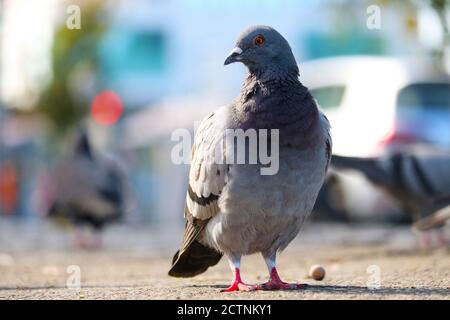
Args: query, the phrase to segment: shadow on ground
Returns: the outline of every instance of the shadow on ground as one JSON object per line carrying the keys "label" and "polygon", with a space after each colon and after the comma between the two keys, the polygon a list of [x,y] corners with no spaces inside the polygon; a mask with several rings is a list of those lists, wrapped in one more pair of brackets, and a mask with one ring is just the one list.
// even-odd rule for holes
{"label": "shadow on ground", "polygon": [[[308,292],[323,293],[340,295],[350,295],[373,294],[384,296],[401,295],[429,295],[450,296],[450,288],[430,288],[422,287],[418,288],[414,287],[408,288],[389,288],[369,289],[368,287],[360,286],[349,286],[327,285],[324,286],[320,285],[306,285],[306,287],[302,289],[297,289],[289,290],[293,293],[301,291]],[[194,285],[188,287],[195,288],[204,288],[225,289],[228,287],[223,285]],[[283,292],[289,292],[288,290]]]}

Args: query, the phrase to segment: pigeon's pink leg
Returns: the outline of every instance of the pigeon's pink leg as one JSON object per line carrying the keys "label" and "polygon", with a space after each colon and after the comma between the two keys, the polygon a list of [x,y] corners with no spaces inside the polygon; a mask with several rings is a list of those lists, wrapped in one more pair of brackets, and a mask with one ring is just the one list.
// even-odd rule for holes
{"label": "pigeon's pink leg", "polygon": [[444,248],[445,248],[450,245],[450,242],[446,234],[445,230],[441,229],[437,231],[437,238],[439,245],[440,246]]}
{"label": "pigeon's pink leg", "polygon": [[243,291],[253,291],[257,289],[257,286],[252,285],[248,285],[243,282],[240,275],[240,270],[239,268],[235,268],[234,273],[234,279],[231,285],[226,289],[222,290],[222,292],[226,292]]}
{"label": "pigeon's pink leg", "polygon": [[82,229],[81,231],[78,227],[75,227],[75,243],[78,248],[83,249],[93,250],[98,249],[102,247],[102,243],[100,235],[96,234],[85,234]]}
{"label": "pigeon's pink leg", "polygon": [[421,232],[419,235],[419,248],[423,250],[425,250],[430,249],[431,245],[431,238],[429,230],[424,232]]}
{"label": "pigeon's pink leg", "polygon": [[88,245],[88,241],[86,237],[80,229],[76,226],[74,230],[74,236],[75,244],[77,248],[86,248]]}
{"label": "pigeon's pink leg", "polygon": [[226,289],[222,290],[222,292],[246,291],[253,291],[257,289],[257,286],[252,285],[248,285],[243,282],[240,275],[240,263],[241,257],[238,255],[230,255],[228,258],[230,266],[234,274],[234,278],[232,284]]}
{"label": "pigeon's pink leg", "polygon": [[102,248],[102,241],[101,234],[99,233],[94,232],[90,234],[88,243],[87,248],[87,249],[94,250]]}

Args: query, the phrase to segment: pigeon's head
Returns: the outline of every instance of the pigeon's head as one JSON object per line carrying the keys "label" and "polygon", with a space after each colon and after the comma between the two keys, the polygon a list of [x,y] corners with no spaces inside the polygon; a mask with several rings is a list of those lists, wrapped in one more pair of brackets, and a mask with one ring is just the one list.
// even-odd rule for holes
{"label": "pigeon's head", "polygon": [[83,156],[87,158],[92,158],[93,156],[89,140],[86,132],[83,128],[79,128],[77,131],[76,135],[74,151],[74,154],[77,155]]}
{"label": "pigeon's head", "polygon": [[280,33],[268,26],[252,26],[243,31],[237,39],[235,47],[223,63],[227,65],[234,62],[241,62],[246,65],[250,72],[256,74],[262,74],[267,72],[274,73],[293,73],[298,75],[298,67],[289,44],[285,38]]}

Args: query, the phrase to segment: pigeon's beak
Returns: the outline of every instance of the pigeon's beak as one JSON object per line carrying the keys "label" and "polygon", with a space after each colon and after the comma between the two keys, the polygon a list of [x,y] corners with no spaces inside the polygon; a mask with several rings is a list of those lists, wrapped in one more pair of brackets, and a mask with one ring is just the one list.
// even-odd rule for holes
{"label": "pigeon's beak", "polygon": [[240,61],[240,56],[242,52],[243,52],[241,48],[237,47],[235,47],[230,53],[226,59],[224,63],[224,65],[226,65],[230,64],[234,62]]}

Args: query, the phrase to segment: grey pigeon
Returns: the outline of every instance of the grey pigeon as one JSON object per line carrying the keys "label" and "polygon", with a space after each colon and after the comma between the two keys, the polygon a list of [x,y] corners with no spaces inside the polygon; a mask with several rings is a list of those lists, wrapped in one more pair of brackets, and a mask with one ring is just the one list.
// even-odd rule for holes
{"label": "grey pigeon", "polygon": [[[227,257],[234,276],[231,286],[224,291],[236,291],[290,289],[300,288],[301,284],[291,284],[281,281],[276,268],[276,254],[285,248],[295,238],[311,211],[326,174],[331,155],[330,123],[319,110],[315,100],[299,80],[299,70],[289,44],[280,33],[268,26],[254,26],[247,29],[239,36],[235,47],[225,61],[225,65],[235,62],[242,62],[248,69],[249,73],[242,87],[239,97],[232,103],[213,112],[203,120],[197,132],[192,151],[192,161],[184,215],[186,220],[185,231],[181,249],[174,255],[169,275],[176,277],[191,277],[202,273],[219,262],[223,254]],[[236,129],[248,130],[277,129],[279,133],[279,168],[276,174],[261,175],[262,162],[241,164],[211,161],[215,153],[228,154],[229,144],[222,143],[227,131]],[[262,285],[250,285],[243,282],[240,275],[241,255],[261,253],[268,267],[270,280]]]}
{"label": "grey pigeon", "polygon": [[[384,156],[369,158],[348,157],[333,155],[331,166],[336,169],[347,170],[356,170],[364,174],[367,179],[398,201],[405,211],[411,214],[417,230],[426,230],[443,226],[447,213],[441,211],[435,212],[450,205],[450,152],[432,148],[415,146],[402,148]],[[433,214],[430,218],[426,217]]]}
{"label": "grey pigeon", "polygon": [[81,227],[88,226],[97,233],[102,230],[105,225],[122,217],[124,212],[126,183],[124,172],[117,164],[102,158],[95,154],[84,130],[79,130],[74,149],[70,156],[58,162],[52,171],[50,181],[53,192],[52,201],[48,211],[48,216],[58,221],[68,222],[76,227],[75,228],[78,244],[85,247],[93,247],[99,245],[98,239],[85,237],[81,231]]}

